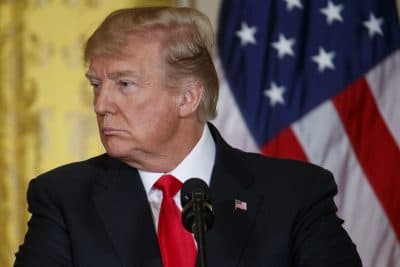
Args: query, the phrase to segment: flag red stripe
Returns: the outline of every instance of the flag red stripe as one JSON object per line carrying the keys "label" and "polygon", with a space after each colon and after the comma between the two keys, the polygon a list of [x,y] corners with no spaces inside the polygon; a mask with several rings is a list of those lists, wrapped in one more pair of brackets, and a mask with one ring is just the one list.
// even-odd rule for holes
{"label": "flag red stripe", "polygon": [[381,116],[367,82],[362,78],[344,90],[332,100],[342,121],[343,125],[355,152],[356,156],[372,187],[386,212],[388,217],[392,224],[396,233],[398,240],[400,240],[400,181],[397,168],[400,163],[400,151],[393,137]]}
{"label": "flag red stripe", "polygon": [[308,161],[306,154],[305,154],[301,145],[297,139],[291,128],[286,128],[273,139],[267,143],[262,147],[261,146],[261,151],[263,154],[283,158],[288,158],[300,160],[304,161]]}

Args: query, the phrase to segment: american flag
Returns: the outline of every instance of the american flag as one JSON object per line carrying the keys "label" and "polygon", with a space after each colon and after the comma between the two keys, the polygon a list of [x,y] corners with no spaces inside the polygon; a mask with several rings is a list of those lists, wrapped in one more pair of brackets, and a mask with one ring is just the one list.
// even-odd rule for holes
{"label": "american flag", "polygon": [[229,142],[248,151],[256,151],[270,155],[313,162],[333,171],[340,192],[335,199],[339,209],[339,214],[345,221],[344,226],[356,244],[364,266],[400,266],[400,172],[397,168],[400,164],[400,30],[395,0],[236,0],[223,2],[220,11],[218,35],[218,52],[215,60],[221,81],[218,116],[214,122]]}
{"label": "american flag", "polygon": [[239,209],[240,210],[247,211],[247,203],[243,201],[239,200],[236,200],[235,198],[234,204],[234,208],[235,210]]}

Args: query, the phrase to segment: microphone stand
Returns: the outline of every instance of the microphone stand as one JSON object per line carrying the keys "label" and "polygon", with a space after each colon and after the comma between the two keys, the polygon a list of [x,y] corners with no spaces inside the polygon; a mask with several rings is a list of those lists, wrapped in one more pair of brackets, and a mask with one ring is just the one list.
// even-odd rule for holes
{"label": "microphone stand", "polygon": [[193,207],[195,216],[195,221],[193,225],[193,230],[197,244],[197,262],[196,267],[206,267],[206,263],[205,242],[205,227],[203,209],[203,204],[205,200],[204,193],[200,190],[192,192]]}

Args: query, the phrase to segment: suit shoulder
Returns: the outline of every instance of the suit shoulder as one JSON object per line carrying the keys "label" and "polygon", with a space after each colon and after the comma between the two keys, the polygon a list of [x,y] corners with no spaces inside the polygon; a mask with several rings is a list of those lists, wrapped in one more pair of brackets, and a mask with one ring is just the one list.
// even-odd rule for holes
{"label": "suit shoulder", "polygon": [[244,152],[245,161],[249,172],[251,172],[256,182],[259,186],[264,188],[266,187],[275,186],[298,191],[304,189],[303,191],[308,191],[308,189],[312,188],[317,184],[328,186],[334,191],[336,190],[336,185],[332,173],[328,170],[314,164],[302,161],[287,159],[276,158],[254,153],[248,153]]}
{"label": "suit shoulder", "polygon": [[295,160],[274,158],[258,154],[246,153],[245,157],[247,162],[248,172],[252,173],[256,190],[261,194],[265,196],[272,201],[279,199],[281,203],[286,203],[290,206],[294,207],[307,205],[327,196],[332,197],[337,194],[337,187],[335,181],[331,172],[317,165],[310,163]]}
{"label": "suit shoulder", "polygon": [[104,154],[83,161],[70,163],[60,166],[56,168],[43,173],[30,181],[41,186],[59,187],[64,188],[70,186],[71,184],[78,185],[78,186],[90,179],[97,174],[102,172],[106,167],[109,157]]}
{"label": "suit shoulder", "polygon": [[260,154],[252,153],[247,153],[247,159],[249,163],[254,169],[255,166],[259,170],[269,172],[278,172],[282,175],[291,175],[295,173],[297,174],[314,175],[327,170],[317,165],[308,162],[296,160],[271,157]]}

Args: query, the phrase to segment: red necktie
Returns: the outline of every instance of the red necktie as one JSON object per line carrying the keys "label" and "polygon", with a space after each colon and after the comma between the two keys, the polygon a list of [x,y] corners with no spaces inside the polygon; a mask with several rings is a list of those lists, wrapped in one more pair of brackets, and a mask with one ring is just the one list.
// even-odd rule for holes
{"label": "red necktie", "polygon": [[154,185],[155,187],[163,192],[163,198],[159,215],[158,230],[158,237],[162,259],[163,265],[165,267],[194,267],[196,259],[196,249],[192,234],[187,231],[183,226],[181,220],[181,213],[176,204],[173,198],[182,186],[181,182],[171,175],[163,175],[158,179]]}

